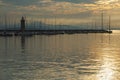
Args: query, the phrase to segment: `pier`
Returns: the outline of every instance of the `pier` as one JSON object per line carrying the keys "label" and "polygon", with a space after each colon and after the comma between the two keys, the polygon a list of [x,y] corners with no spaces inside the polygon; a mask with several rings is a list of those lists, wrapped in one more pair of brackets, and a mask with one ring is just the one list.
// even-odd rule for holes
{"label": "pier", "polygon": [[10,34],[13,35],[17,35],[15,36],[20,35],[27,35],[25,36],[29,35],[27,36],[32,35],[50,35],[63,34],[82,34],[95,33],[112,33],[112,31],[106,30],[24,30],[24,32],[21,32],[21,30],[9,30],[3,31],[5,30],[0,30],[0,35],[3,36],[8,36],[6,35],[10,36]]}
{"label": "pier", "polygon": [[[44,29],[46,30],[40,29],[26,29],[26,21],[24,17],[22,17],[20,21],[20,29],[5,29],[7,28],[3,29],[0,29],[0,36],[25,36],[40,35],[49,35],[64,34],[80,34],[84,33],[82,34],[95,33],[112,33],[111,28],[110,30],[110,26],[109,24],[109,29],[108,30],[104,29],[103,29],[103,25],[102,28],[102,29]],[[5,25],[6,27],[6,24]]]}

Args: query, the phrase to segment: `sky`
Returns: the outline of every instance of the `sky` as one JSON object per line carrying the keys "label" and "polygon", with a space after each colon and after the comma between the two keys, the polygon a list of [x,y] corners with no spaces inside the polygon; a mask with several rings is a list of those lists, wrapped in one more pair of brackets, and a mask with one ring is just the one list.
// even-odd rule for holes
{"label": "sky", "polygon": [[77,25],[82,25],[80,24],[89,25],[87,24],[91,23],[90,25],[95,22],[99,24],[100,24],[101,13],[103,12],[104,16],[104,25],[108,25],[108,20],[109,14],[111,17],[112,26],[119,27],[120,25],[120,14],[120,0],[0,0],[0,16],[4,16],[6,15],[12,17],[17,17],[26,16],[28,20],[29,19],[34,19],[36,20],[41,19],[45,19],[48,21],[46,22],[52,24],[56,19],[56,24],[60,24]]}

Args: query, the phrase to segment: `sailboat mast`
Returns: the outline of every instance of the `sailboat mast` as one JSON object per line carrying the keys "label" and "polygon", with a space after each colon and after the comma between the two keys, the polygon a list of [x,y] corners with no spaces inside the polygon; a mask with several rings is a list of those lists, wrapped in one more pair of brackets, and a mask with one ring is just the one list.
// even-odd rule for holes
{"label": "sailboat mast", "polygon": [[111,24],[111,16],[109,16],[109,30],[110,32]]}
{"label": "sailboat mast", "polygon": [[54,26],[56,32],[56,15],[55,17],[55,25]]}
{"label": "sailboat mast", "polygon": [[0,15],[0,29],[2,26],[2,17]]}
{"label": "sailboat mast", "polygon": [[95,31],[96,29],[96,19],[95,22],[94,26],[95,24]]}
{"label": "sailboat mast", "polygon": [[103,12],[102,10],[101,19],[101,27],[103,31]]}
{"label": "sailboat mast", "polygon": [[7,29],[8,24],[7,26],[7,16],[5,14],[5,33]]}

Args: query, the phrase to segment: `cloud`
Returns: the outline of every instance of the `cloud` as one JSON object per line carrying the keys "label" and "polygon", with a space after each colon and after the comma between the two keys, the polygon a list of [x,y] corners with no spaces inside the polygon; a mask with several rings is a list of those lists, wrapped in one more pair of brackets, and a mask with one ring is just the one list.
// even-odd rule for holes
{"label": "cloud", "polygon": [[54,1],[51,0],[41,0],[38,2],[45,4],[46,3],[50,3]]}
{"label": "cloud", "polygon": [[66,2],[75,3],[79,4],[80,3],[95,3],[93,2],[97,0],[53,0],[55,1],[62,2]]}
{"label": "cloud", "polygon": [[109,4],[118,3],[120,1],[118,0],[99,0],[95,2],[98,4],[103,4],[101,5]]}
{"label": "cloud", "polygon": [[6,4],[2,1],[0,0],[0,6],[6,6],[8,4]]}
{"label": "cloud", "polygon": [[[94,12],[100,10],[100,9],[107,10],[118,7],[120,5],[116,2],[118,2],[118,0],[28,0],[30,1],[26,0],[2,0],[3,3],[10,4],[13,6],[18,6],[16,7],[20,6],[20,8],[22,8],[28,11],[29,10],[33,11],[36,10],[42,10],[46,11],[51,12],[54,14],[56,13],[57,14],[74,14],[83,12],[88,11],[92,11]],[[104,7],[105,6],[104,8],[102,5],[103,4],[105,3]]]}
{"label": "cloud", "polygon": [[23,6],[19,8],[27,10],[34,10],[32,11],[37,10],[39,11],[40,10],[46,11],[50,11],[57,14],[74,14],[84,12],[91,9],[88,9],[88,7],[92,8],[90,7],[96,7],[96,5],[92,4],[77,4],[69,2],[56,2],[49,0],[51,1],[45,2],[47,1],[43,2],[45,1],[40,1],[41,4],[42,2],[44,6],[38,5],[40,4],[35,5]]}
{"label": "cloud", "polygon": [[56,14],[57,16],[57,14],[61,15],[65,15],[78,14],[90,11],[91,12],[96,13],[94,12],[98,12],[102,9],[103,10],[109,10],[113,8],[118,8],[118,7],[120,4],[116,3],[115,4],[107,5],[104,7],[98,4],[94,4],[99,2],[91,3],[92,4],[88,3],[90,4],[85,3],[81,3],[77,4],[79,3],[75,4],[77,3],[66,2],[62,1],[63,2],[57,2],[50,0],[48,0],[46,1],[43,0],[38,3],[33,5],[23,6],[19,8],[27,11],[36,11],[44,13],[43,12],[46,14],[50,13],[52,15]]}
{"label": "cloud", "polygon": [[20,6],[22,6],[34,4],[39,0],[1,0],[3,3],[15,5]]}
{"label": "cloud", "polygon": [[[119,16],[120,12],[119,7],[120,9],[120,1],[116,0],[0,0],[0,5],[3,6],[0,12],[4,14],[4,13],[8,13],[14,15],[28,15],[28,16],[37,18],[38,17],[53,18],[57,17],[55,18],[61,19],[59,18],[64,18],[65,20],[63,21],[67,21],[67,19],[72,19],[70,20],[71,22],[73,18],[73,21],[76,21],[75,18],[76,19],[80,21],[77,21],[78,22],[83,20],[87,22],[90,17],[97,14],[100,15],[101,11],[102,10],[107,11],[105,12],[110,11],[111,11],[111,14],[113,14],[117,16]],[[113,11],[116,9],[116,10],[114,13]],[[75,23],[77,23],[75,22],[73,22]]]}

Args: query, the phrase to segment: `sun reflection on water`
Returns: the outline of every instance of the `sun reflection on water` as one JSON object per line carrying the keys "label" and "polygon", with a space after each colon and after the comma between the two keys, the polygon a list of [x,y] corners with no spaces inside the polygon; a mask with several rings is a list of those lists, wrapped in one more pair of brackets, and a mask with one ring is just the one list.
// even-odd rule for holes
{"label": "sun reflection on water", "polygon": [[112,76],[114,75],[114,71],[113,71],[111,66],[112,64],[112,62],[110,62],[106,59],[106,61],[105,59],[103,65],[102,65],[100,70],[99,73],[98,78],[99,76],[99,80],[112,80]]}
{"label": "sun reflection on water", "polygon": [[115,62],[115,56],[110,53],[104,53],[103,55],[102,62],[102,66],[101,66],[97,76],[98,78],[98,80],[114,80],[113,77],[114,79],[115,71],[114,70],[116,69]]}

